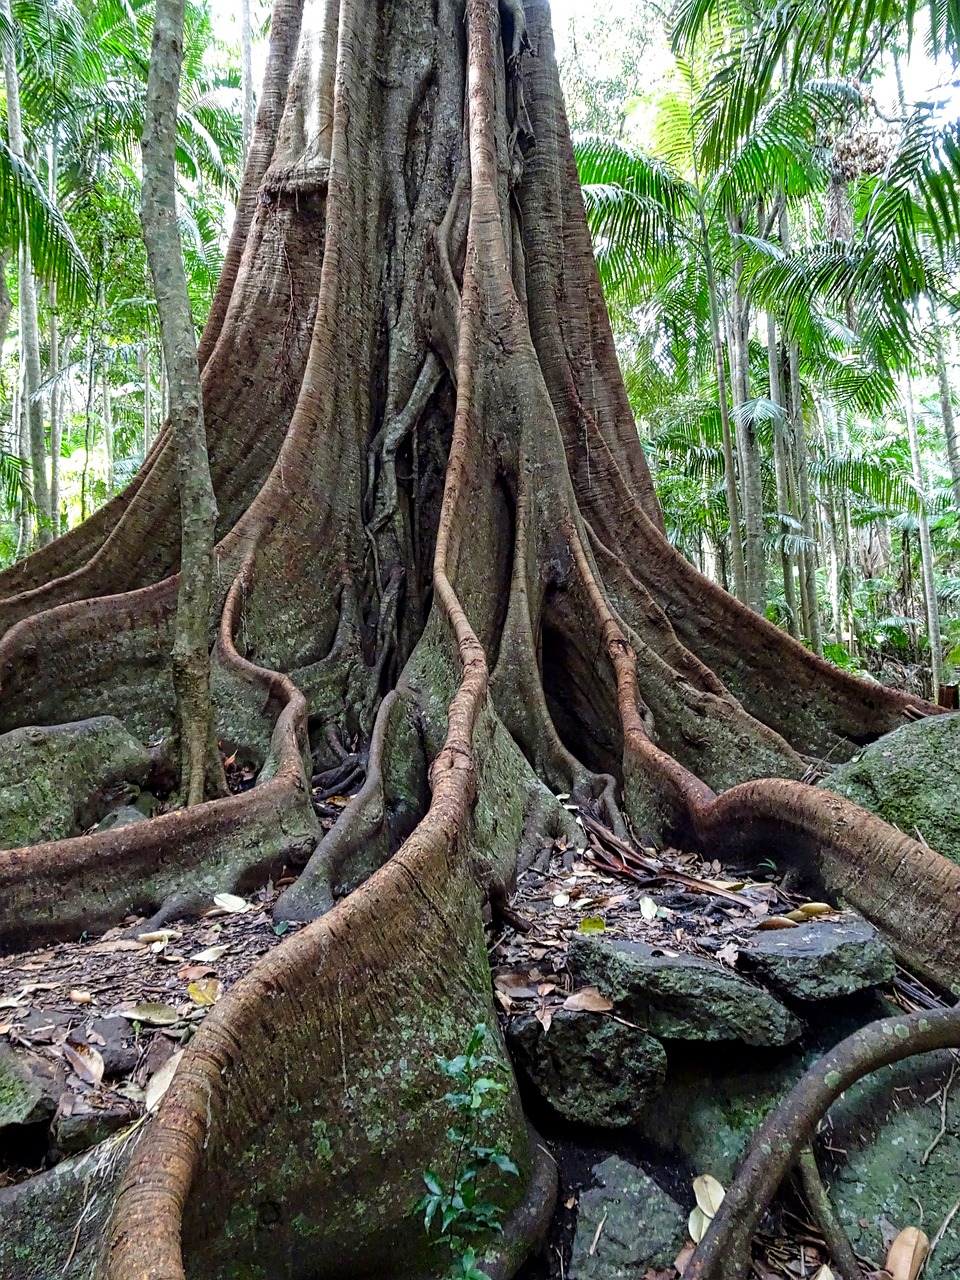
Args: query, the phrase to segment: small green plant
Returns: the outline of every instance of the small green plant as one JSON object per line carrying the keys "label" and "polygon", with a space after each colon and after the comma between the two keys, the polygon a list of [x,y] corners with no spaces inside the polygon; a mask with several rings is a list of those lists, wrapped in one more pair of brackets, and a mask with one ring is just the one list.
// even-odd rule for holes
{"label": "small green plant", "polygon": [[486,1024],[480,1023],[475,1026],[464,1054],[451,1059],[437,1058],[440,1071],[455,1082],[456,1089],[443,1097],[457,1115],[457,1122],[447,1130],[447,1139],[458,1149],[450,1183],[446,1187],[434,1169],[429,1169],[423,1174],[427,1192],[418,1203],[417,1210],[423,1212],[426,1231],[438,1226],[437,1244],[447,1247],[452,1258],[447,1280],[487,1280],[486,1274],[478,1269],[475,1244],[480,1236],[502,1230],[500,1206],[484,1198],[478,1183],[484,1171],[493,1168],[518,1177],[518,1168],[499,1148],[481,1145],[484,1126],[496,1113],[495,1098],[507,1092],[507,1084],[495,1077],[504,1074],[505,1068],[499,1060],[481,1052],[487,1033]]}

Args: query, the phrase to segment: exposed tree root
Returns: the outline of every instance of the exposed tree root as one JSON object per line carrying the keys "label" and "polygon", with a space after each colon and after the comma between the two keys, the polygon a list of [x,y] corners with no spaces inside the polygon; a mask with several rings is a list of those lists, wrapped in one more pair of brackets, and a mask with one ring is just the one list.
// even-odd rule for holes
{"label": "exposed tree root", "polygon": [[[218,732],[260,767],[251,791],[107,833],[0,854],[0,942],[9,945],[96,929],[133,908],[171,913],[268,866],[313,857],[277,913],[314,923],[268,955],[203,1023],[123,1179],[101,1277],[430,1275],[440,1265],[413,1211],[427,1165],[452,1159],[443,1137],[450,1122],[434,1057],[458,1054],[477,1020],[495,1026],[480,910],[551,837],[578,835],[558,792],[593,806],[611,829],[671,838],[708,853],[792,859],[884,929],[907,961],[937,982],[960,984],[960,869],[844,801],[800,783],[810,755],[844,759],[859,745],[934,707],[834,670],[701,577],[670,548],[621,381],[593,261],[553,58],[546,0],[498,5],[494,0],[308,0],[277,0],[271,73],[228,264],[201,353],[213,476],[221,518],[211,675]],[[0,577],[0,714],[4,728],[112,712],[144,736],[171,724],[170,633],[178,560],[169,442],[161,437],[133,485],[86,526]],[[533,1182],[527,1131],[513,1091],[495,1127],[525,1176],[501,1194],[527,1200],[516,1250],[489,1266],[505,1277],[535,1233],[550,1179]],[[319,788],[360,786],[322,841],[309,797],[313,775]]]}
{"label": "exposed tree root", "polygon": [[809,1143],[818,1123],[841,1093],[866,1074],[913,1055],[939,1049],[960,1047],[960,1007],[879,1020],[851,1035],[809,1069],[781,1105],[769,1114],[755,1135],[735,1179],[709,1229],[687,1267],[683,1280],[738,1280],[750,1272],[750,1242],[779,1185]]}

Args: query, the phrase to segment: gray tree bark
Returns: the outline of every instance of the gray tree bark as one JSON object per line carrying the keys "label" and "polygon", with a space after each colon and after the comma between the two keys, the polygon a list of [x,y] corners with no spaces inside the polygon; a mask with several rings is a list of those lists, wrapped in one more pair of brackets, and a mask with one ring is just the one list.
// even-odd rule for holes
{"label": "gray tree bark", "polygon": [[254,117],[254,101],[252,57],[251,0],[241,0],[241,56],[242,78],[242,144],[244,165],[246,162],[253,131]]}
{"label": "gray tree bark", "polygon": [[[37,512],[37,541],[43,545],[52,539],[50,496],[46,470],[46,454],[42,406],[36,394],[41,383],[40,342],[36,283],[33,270],[29,245],[24,243],[19,254],[19,301],[21,317],[21,357],[24,373],[22,412],[25,420],[25,433],[29,440],[32,498]],[[8,143],[13,154],[21,159],[25,154],[24,136],[20,108],[19,85],[14,44],[8,33],[0,41],[3,62],[7,100]],[[9,0],[0,0],[0,18],[4,21],[4,32],[9,32],[13,22]]]}
{"label": "gray tree bark", "polygon": [[925,505],[925,477],[920,451],[911,380],[907,375],[904,385],[904,403],[914,482],[921,498],[919,529],[924,605],[931,658],[932,700],[936,701],[942,677],[942,652],[938,605],[934,575],[932,547],[928,520]]}
{"label": "gray tree bark", "polygon": [[943,342],[943,334],[937,318],[934,312],[932,331],[936,359],[942,418],[943,423],[951,478],[951,486],[955,506],[960,512],[960,444],[958,440],[956,422],[953,406],[952,395]]}
{"label": "gray tree bark", "polygon": [[214,538],[217,509],[210,473],[197,358],[196,332],[190,305],[176,216],[175,154],[178,100],[182,65],[185,0],[157,0],[142,142],[143,172],[141,218],[158,308],[169,390],[170,420],[176,453],[181,525],[181,564],[172,666],[179,716],[183,800],[190,806],[203,801],[211,733],[208,636],[210,623]]}

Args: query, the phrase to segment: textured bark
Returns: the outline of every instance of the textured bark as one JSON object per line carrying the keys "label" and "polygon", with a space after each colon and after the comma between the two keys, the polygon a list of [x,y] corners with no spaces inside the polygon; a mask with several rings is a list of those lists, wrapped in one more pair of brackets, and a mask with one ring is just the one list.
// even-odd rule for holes
{"label": "textured bark", "polygon": [[935,582],[932,544],[928,516],[926,510],[926,482],[920,449],[911,381],[907,375],[904,388],[904,402],[913,478],[921,503],[918,523],[924,608],[930,652],[931,670],[932,700],[936,702],[942,677],[942,649],[938,601]]}
{"label": "textured bark", "polygon": [[[217,510],[209,466],[195,334],[176,216],[176,127],[182,59],[185,0],[157,0],[142,142],[143,180],[141,215],[148,258],[156,296],[169,386],[171,429],[176,455],[181,535],[181,560],[174,643],[171,661],[182,759],[181,788],[187,805],[199,804],[205,795],[211,737],[208,635],[212,596],[213,559]],[[107,372],[103,376],[103,421],[108,463],[107,492],[113,489],[113,436]]]}
{"label": "textured bark", "polygon": [[[704,578],[670,547],[618,370],[576,176],[544,0],[498,5],[495,0],[306,0],[277,0],[271,53],[227,267],[201,348],[203,398],[219,509],[212,683],[217,732],[263,766],[253,790],[102,835],[0,853],[0,941],[62,936],[109,922],[126,905],[172,913],[193,893],[229,888],[316,843],[307,771],[364,782],[277,907],[280,915],[313,923],[265,957],[204,1022],[123,1181],[99,1274],[112,1280],[224,1275],[417,1276],[437,1271],[413,1208],[450,1120],[433,1055],[460,1052],[476,1020],[495,1026],[479,912],[546,840],[575,832],[557,793],[566,792],[608,821],[711,853],[793,859],[876,921],[920,972],[960,984],[960,870],[847,802],[800,783],[812,757],[837,759],[932,706],[833,669]],[[5,727],[112,712],[143,734],[172,723],[169,645],[179,585],[171,447],[164,431],[133,484],[79,530],[0,577],[0,709]],[[517,1227],[517,1250],[488,1265],[507,1276],[550,1204],[550,1181],[537,1176],[516,1094],[508,1094],[495,1129],[525,1177],[499,1189]]]}

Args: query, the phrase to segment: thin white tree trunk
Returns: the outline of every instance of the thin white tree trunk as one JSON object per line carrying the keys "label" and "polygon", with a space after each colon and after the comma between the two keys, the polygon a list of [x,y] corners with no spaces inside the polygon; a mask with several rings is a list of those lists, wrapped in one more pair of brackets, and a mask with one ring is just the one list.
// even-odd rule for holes
{"label": "thin white tree trunk", "polygon": [[254,121],[254,100],[252,55],[251,0],[241,0],[241,52],[242,74],[242,137],[243,161],[246,162],[252,136]]}
{"label": "thin white tree trunk", "polygon": [[[40,544],[48,543],[52,537],[50,495],[46,469],[46,454],[42,405],[37,395],[41,382],[40,342],[36,280],[33,272],[29,244],[23,244],[19,257],[19,300],[21,319],[21,357],[24,373],[24,383],[22,408],[29,445],[32,497],[37,515],[37,539]],[[6,89],[8,143],[12,153],[22,159],[25,154],[24,136],[20,110],[19,83],[14,44],[9,34],[13,22],[9,0],[0,0],[0,16],[5,34],[0,39]]]}
{"label": "thin white tree trunk", "polygon": [[114,451],[112,401],[107,367],[105,363],[102,370],[102,397],[104,442],[107,466],[106,481],[107,497],[113,494],[115,486],[114,463]]}
{"label": "thin white tree trunk", "polygon": [[924,604],[931,661],[932,700],[936,702],[942,678],[942,653],[938,604],[935,584],[932,547],[926,508],[926,484],[919,443],[911,380],[907,374],[904,383],[904,403],[914,482],[920,495],[921,504],[919,522],[919,534]]}

